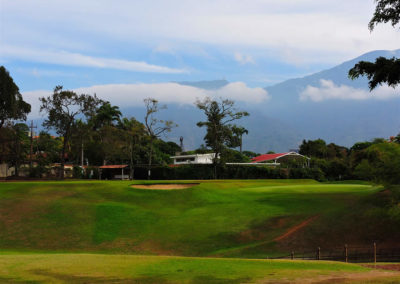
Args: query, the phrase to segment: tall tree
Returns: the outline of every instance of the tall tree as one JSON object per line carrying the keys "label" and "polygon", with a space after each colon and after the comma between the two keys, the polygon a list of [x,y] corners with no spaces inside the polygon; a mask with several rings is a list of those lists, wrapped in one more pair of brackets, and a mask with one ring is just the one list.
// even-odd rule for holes
{"label": "tall tree", "polygon": [[160,106],[157,100],[153,98],[145,98],[144,103],[146,108],[146,112],[144,120],[145,122],[145,129],[149,139],[148,162],[148,180],[151,176],[151,170],[153,151],[153,145],[155,140],[168,132],[170,132],[173,128],[178,126],[173,121],[167,120],[160,120],[154,116],[161,110],[166,108],[166,106]]}
{"label": "tall tree", "polygon": [[[394,57],[389,59],[382,57],[378,57],[375,62],[359,61],[353,68],[349,70],[349,76],[351,79],[355,79],[361,76],[368,76],[370,91],[382,84],[386,84],[392,87],[395,87],[400,84],[400,59]],[[399,24],[400,18],[400,0],[374,0],[377,4],[374,14],[369,23],[369,28],[371,32],[380,23],[391,23],[393,27]]]}
{"label": "tall tree", "polygon": [[64,177],[64,170],[66,149],[71,135],[72,127],[76,119],[79,115],[83,115],[87,116],[93,114],[94,110],[103,102],[95,96],[83,94],[79,95],[72,91],[64,90],[62,86],[56,86],[52,95],[46,98],[41,96],[40,100],[42,104],[40,108],[40,112],[46,112],[48,116],[43,125],[48,129],[54,129],[58,135],[63,136],[63,144],[61,156],[61,167],[59,177],[63,179]]}
{"label": "tall tree", "polygon": [[13,133],[12,154],[11,158],[9,161],[11,165],[15,167],[15,176],[19,176],[20,167],[22,163],[26,160],[29,149],[29,139],[28,135],[29,129],[27,125],[23,123],[18,123],[12,126]]}
{"label": "tall tree", "polygon": [[24,101],[21,94],[20,95],[18,86],[14,83],[13,79],[9,74],[9,73],[4,66],[0,66],[0,130],[3,126],[7,120],[26,120],[26,116],[31,110],[31,105]]}
{"label": "tall tree", "polygon": [[90,138],[91,135],[90,135],[92,131],[88,123],[87,123],[80,119],[76,119],[73,124],[72,126],[71,137],[70,139],[72,143],[71,147],[73,156],[74,156],[74,160],[77,162],[79,161],[81,166],[84,166],[85,157],[84,152],[85,146]]}
{"label": "tall tree", "polygon": [[130,166],[130,171],[129,178],[132,179],[134,178],[134,174],[135,164],[139,158],[139,153],[141,149],[141,142],[145,134],[145,128],[143,124],[138,121],[134,118],[124,118],[120,122],[119,127],[124,130],[125,135],[126,139],[125,139],[127,146],[127,151],[129,156]]}
{"label": "tall tree", "polygon": [[206,145],[211,148],[215,155],[213,159],[214,171],[214,177],[217,178],[217,169],[223,160],[224,149],[233,143],[234,136],[233,129],[239,129],[232,122],[241,118],[249,115],[249,113],[244,111],[238,111],[234,106],[234,101],[226,99],[219,101],[214,100],[208,97],[206,97],[203,101],[197,100],[195,104],[199,109],[203,111],[208,120],[196,123],[198,127],[206,127],[206,134],[204,138]]}

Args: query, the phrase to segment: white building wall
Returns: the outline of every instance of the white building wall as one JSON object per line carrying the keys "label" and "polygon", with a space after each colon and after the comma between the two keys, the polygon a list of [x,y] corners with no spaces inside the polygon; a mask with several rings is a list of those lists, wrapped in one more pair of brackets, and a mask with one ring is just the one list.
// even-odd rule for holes
{"label": "white building wall", "polygon": [[212,164],[213,162],[213,157],[216,155],[212,153],[209,154],[200,154],[188,155],[176,156],[170,157],[174,159],[174,164]]}

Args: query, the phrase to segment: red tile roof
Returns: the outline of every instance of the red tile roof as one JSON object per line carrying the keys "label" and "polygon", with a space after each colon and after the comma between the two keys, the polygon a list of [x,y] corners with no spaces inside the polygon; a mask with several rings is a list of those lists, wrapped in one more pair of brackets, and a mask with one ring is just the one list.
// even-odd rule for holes
{"label": "red tile roof", "polygon": [[120,169],[128,167],[128,165],[103,165],[105,166],[101,166],[98,168],[103,169]]}
{"label": "red tile roof", "polygon": [[290,153],[288,152],[286,153],[268,154],[261,155],[256,157],[252,158],[252,160],[254,163],[266,161],[274,160],[286,155]]}

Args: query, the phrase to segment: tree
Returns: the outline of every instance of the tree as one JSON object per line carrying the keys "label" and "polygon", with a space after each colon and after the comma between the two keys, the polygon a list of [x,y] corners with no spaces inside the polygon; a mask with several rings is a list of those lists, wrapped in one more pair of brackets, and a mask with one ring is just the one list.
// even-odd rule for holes
{"label": "tree", "polygon": [[61,167],[59,177],[63,179],[64,177],[64,170],[66,149],[69,141],[75,120],[79,115],[83,115],[87,116],[94,113],[94,110],[103,102],[95,96],[97,95],[92,96],[84,94],[78,95],[75,92],[66,90],[64,91],[62,86],[56,86],[53,95],[48,97],[41,97],[40,100],[42,104],[40,108],[40,112],[45,112],[49,115],[42,125],[48,129],[54,129],[58,135],[63,136],[63,143],[61,157]]}
{"label": "tree", "polygon": [[31,110],[31,105],[23,100],[22,96],[19,92],[19,88],[14,82],[12,78],[9,73],[4,66],[0,66],[0,130],[3,126],[7,120],[26,120],[26,116]]}
{"label": "tree", "polygon": [[203,111],[208,120],[196,123],[198,127],[206,127],[206,134],[204,138],[206,145],[212,149],[215,155],[213,159],[214,171],[214,177],[217,178],[217,169],[220,164],[223,163],[224,157],[224,150],[233,144],[232,142],[234,136],[233,129],[239,129],[238,127],[232,124],[232,122],[241,118],[249,115],[249,113],[244,111],[238,111],[234,106],[234,101],[226,99],[219,101],[214,100],[208,97],[206,97],[203,101],[197,100],[195,104],[199,109]]}
{"label": "tree", "polygon": [[241,153],[242,153],[242,149],[243,141],[242,136],[243,138],[243,134],[248,134],[248,130],[243,127],[239,127],[235,125],[232,127],[232,131],[234,135],[234,140],[233,147],[238,146],[239,146],[240,152]]}
{"label": "tree", "polygon": [[130,163],[130,174],[129,176],[132,180],[134,177],[135,162],[137,162],[139,158],[141,142],[145,134],[145,128],[143,124],[138,121],[134,118],[124,118],[120,121],[119,126],[124,132],[126,137],[125,141],[127,142],[127,147]]}
{"label": "tree", "polygon": [[327,156],[327,148],[326,143],[325,141],[321,139],[316,139],[318,140],[307,140],[309,141],[304,140],[300,146],[299,153],[306,156],[313,157],[322,158],[326,158]]}
{"label": "tree", "polygon": [[14,166],[15,170],[15,176],[18,177],[21,164],[25,161],[29,150],[29,139],[28,135],[29,129],[27,125],[23,123],[18,123],[11,126],[12,133],[12,137],[11,150],[11,156],[9,160],[11,166]]}
{"label": "tree", "polygon": [[120,121],[121,113],[118,106],[113,106],[108,102],[104,102],[89,119],[89,123],[93,130],[95,130],[94,136],[97,136],[96,142],[100,148],[100,152],[98,152],[102,154],[102,164],[105,165],[115,156],[120,149],[113,146],[117,146],[118,142],[122,142],[116,138],[121,136],[120,130],[116,128],[115,122],[119,123]]}
{"label": "tree", "polygon": [[38,165],[32,169],[31,175],[35,177],[41,177],[49,172],[49,165],[59,160],[59,156],[60,150],[62,146],[62,139],[57,137],[53,137],[48,133],[44,131],[41,131],[38,138],[34,140],[34,147],[36,151],[35,154],[35,159]]}
{"label": "tree", "polygon": [[153,98],[145,98],[144,101],[146,109],[145,122],[145,129],[149,139],[148,162],[148,180],[151,176],[151,169],[153,150],[153,145],[155,140],[166,133],[166,132],[170,132],[173,128],[178,126],[174,122],[169,120],[167,121],[161,120],[155,117],[155,114],[161,110],[166,108],[166,106],[159,106],[158,101]]}
{"label": "tree", "polygon": [[364,157],[362,161],[356,166],[355,170],[355,174],[361,178],[369,180],[373,180],[379,183],[388,184],[400,184],[400,174],[398,169],[400,168],[400,145],[396,143],[385,143],[377,143],[372,145],[364,150]]}
{"label": "tree", "polygon": [[91,130],[89,124],[84,122],[80,119],[76,119],[78,120],[75,120],[72,126],[71,140],[72,144],[71,147],[72,151],[71,151],[74,157],[76,162],[80,161],[80,164],[83,168],[84,164],[84,147],[86,143],[90,138],[90,134]]}
{"label": "tree", "polygon": [[[361,61],[355,65],[352,69],[349,70],[349,76],[351,79],[355,79],[361,76],[368,76],[370,90],[372,90],[378,86],[385,83],[393,88],[400,84],[400,59],[394,58],[395,57],[388,59],[384,57],[378,57],[374,63],[365,61]],[[373,31],[376,25],[380,23],[386,23],[390,22],[394,28],[399,23],[400,19],[400,0],[376,0],[377,5],[373,16],[369,23],[369,27],[370,31]]]}
{"label": "tree", "polygon": [[108,102],[104,102],[98,109],[91,122],[93,125],[93,129],[98,129],[105,125],[109,126],[113,124],[114,120],[115,121],[119,122],[121,115],[122,115],[120,111],[118,106],[113,106]]}

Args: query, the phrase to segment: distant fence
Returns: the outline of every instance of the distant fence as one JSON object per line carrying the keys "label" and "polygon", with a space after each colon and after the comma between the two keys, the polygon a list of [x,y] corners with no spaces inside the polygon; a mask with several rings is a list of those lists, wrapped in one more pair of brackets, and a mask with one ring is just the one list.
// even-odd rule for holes
{"label": "distant fence", "polygon": [[324,260],[348,262],[354,263],[377,262],[400,262],[400,247],[380,247],[376,244],[369,246],[348,246],[346,245],[340,248],[330,248],[324,249],[321,247],[316,248],[314,251],[307,250],[309,251],[292,251],[290,254],[278,257],[274,257],[273,259],[282,259],[305,260]]}

